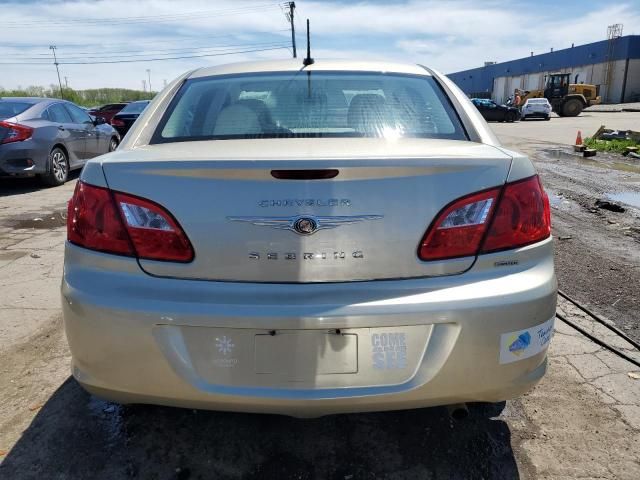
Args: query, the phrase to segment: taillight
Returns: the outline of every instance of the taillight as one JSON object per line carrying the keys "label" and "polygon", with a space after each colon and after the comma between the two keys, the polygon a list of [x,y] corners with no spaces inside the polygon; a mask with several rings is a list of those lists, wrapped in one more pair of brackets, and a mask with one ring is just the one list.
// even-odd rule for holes
{"label": "taillight", "polygon": [[420,245],[419,252],[420,259],[425,261],[436,260],[476,255],[495,206],[500,191],[499,187],[464,197],[455,201],[443,209],[426,233]]}
{"label": "taillight", "polygon": [[33,132],[33,128],[24,125],[12,123],[10,122],[0,121],[0,144],[4,144],[9,143],[27,140],[32,136]]}
{"label": "taillight", "polygon": [[442,210],[430,227],[421,242],[418,254],[420,259],[425,261],[455,258],[517,248],[543,240],[550,236],[550,208],[548,198],[537,175],[526,179],[507,184],[502,188],[496,188],[473,194],[457,200]]}
{"label": "taillight", "polygon": [[194,256],[193,248],[185,233],[170,213],[161,206],[151,201],[125,194],[115,192],[114,196],[122,214],[127,230],[136,250],[138,257],[146,259],[185,262],[190,262]]}
{"label": "taillight", "polygon": [[549,199],[542,186],[538,175],[505,185],[504,190],[483,246],[481,252],[486,253],[520,247],[541,241],[549,237],[551,233],[551,224]]}
{"label": "taillight", "polygon": [[141,198],[78,182],[74,195],[69,203],[67,224],[68,238],[70,242],[89,249],[152,260],[188,262],[194,258],[193,248],[185,233],[168,211],[159,205]]}
{"label": "taillight", "polygon": [[116,118],[112,119],[110,123],[111,123],[112,126],[119,126],[121,127],[125,126],[125,122],[119,119],[114,119]]}
{"label": "taillight", "polygon": [[67,228],[68,240],[72,243],[89,249],[129,256],[135,256],[134,251],[123,223],[112,197],[111,193],[108,189],[89,185],[79,181],[76,186],[73,196],[68,206]]}

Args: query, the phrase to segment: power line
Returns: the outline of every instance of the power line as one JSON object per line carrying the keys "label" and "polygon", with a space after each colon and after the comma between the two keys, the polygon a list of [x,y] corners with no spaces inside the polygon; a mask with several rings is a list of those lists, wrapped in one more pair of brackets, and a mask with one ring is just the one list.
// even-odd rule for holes
{"label": "power line", "polygon": [[[163,44],[172,45],[176,43],[189,42],[196,40],[202,40],[202,36],[181,37],[169,40],[164,37],[160,39],[150,40],[141,40],[133,39],[127,42],[105,43],[92,44],[88,43],[72,44],[68,44],[56,43],[58,48],[79,48],[94,47],[107,48],[117,46],[125,46],[130,47],[133,41],[137,45],[148,44],[161,46]],[[230,34],[206,35],[206,39],[214,38],[233,37],[235,38],[249,35],[253,36],[260,35],[265,35],[282,36],[278,32],[290,32],[288,28],[271,31],[253,31],[242,34],[234,33]],[[1,48],[25,48],[30,49],[47,48],[49,45],[36,45],[3,43]],[[48,56],[48,54],[37,54],[39,55]]]}
{"label": "power line", "polygon": [[[116,58],[143,57],[157,55],[163,55],[167,52],[173,52],[166,55],[205,53],[210,50],[227,50],[233,48],[262,48],[288,45],[288,42],[283,41],[268,42],[233,44],[223,44],[206,47],[182,48],[145,51],[142,53],[122,54],[135,51],[110,52],[100,55],[101,52],[69,53],[64,52],[60,57],[62,61]],[[26,57],[23,55],[16,57],[22,60],[45,60],[44,58],[36,57]],[[93,57],[93,53],[99,54]],[[4,57],[10,57],[7,55],[2,55]]]}
{"label": "power line", "polygon": [[[199,55],[179,56],[160,58],[152,58],[129,60],[98,61],[78,62],[57,62],[61,65],[86,65],[105,64],[128,63],[145,62],[158,61],[173,60],[208,57],[223,56],[236,54],[276,50],[290,48],[286,46],[232,51]],[[37,62],[0,62],[0,65],[46,65],[49,63]]]}
{"label": "power line", "polygon": [[36,26],[40,28],[68,28],[70,24],[108,26],[127,25],[131,25],[168,22],[173,23],[180,20],[203,20],[211,18],[250,13],[263,10],[268,7],[280,7],[281,3],[271,3],[247,7],[224,10],[194,12],[179,14],[170,14],[157,16],[131,17],[100,18],[82,19],[67,19],[30,22],[18,21],[7,21],[3,22],[3,28],[22,28],[30,26]]}

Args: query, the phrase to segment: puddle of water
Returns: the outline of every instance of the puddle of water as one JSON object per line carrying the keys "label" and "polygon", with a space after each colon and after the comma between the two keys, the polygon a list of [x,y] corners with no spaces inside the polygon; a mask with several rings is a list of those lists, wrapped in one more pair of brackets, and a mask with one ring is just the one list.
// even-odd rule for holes
{"label": "puddle of water", "polygon": [[563,148],[549,148],[542,150],[547,156],[560,159],[570,159],[576,161],[581,164],[595,167],[605,169],[627,172],[640,174],[640,166],[617,162],[606,163],[589,157],[586,158],[578,154]]}
{"label": "puddle of water", "polygon": [[51,229],[61,227],[66,225],[66,211],[65,214],[59,212],[55,213],[48,213],[40,216],[34,215],[27,218],[23,216],[8,219],[7,224],[14,229]]}
{"label": "puddle of water", "polygon": [[554,158],[573,159],[578,159],[579,157],[563,148],[549,148],[547,149],[543,149],[543,152],[549,156]]}
{"label": "puddle of water", "polygon": [[576,157],[578,162],[585,165],[594,166],[600,168],[613,170],[634,173],[640,173],[640,166],[631,165],[619,162],[605,163],[594,160],[592,158]]}
{"label": "puddle of water", "polygon": [[612,168],[616,169],[617,170],[635,173],[640,173],[640,166],[631,165],[623,163],[618,162],[614,162]]}
{"label": "puddle of water", "polygon": [[549,200],[551,206],[556,206],[556,207],[560,205],[564,199],[564,197],[559,196],[552,193],[548,193]]}
{"label": "puddle of water", "polygon": [[615,193],[611,193],[607,194],[607,198],[611,200],[616,201],[639,208],[640,208],[640,192],[635,192],[627,191],[625,192]]}

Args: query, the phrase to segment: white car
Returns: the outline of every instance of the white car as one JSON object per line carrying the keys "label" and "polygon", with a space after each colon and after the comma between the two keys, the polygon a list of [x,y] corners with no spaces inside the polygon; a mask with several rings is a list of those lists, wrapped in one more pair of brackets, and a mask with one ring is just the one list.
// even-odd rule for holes
{"label": "white car", "polygon": [[524,121],[528,118],[543,118],[549,121],[552,108],[549,102],[546,98],[532,98],[526,100],[522,107],[521,114],[521,121]]}

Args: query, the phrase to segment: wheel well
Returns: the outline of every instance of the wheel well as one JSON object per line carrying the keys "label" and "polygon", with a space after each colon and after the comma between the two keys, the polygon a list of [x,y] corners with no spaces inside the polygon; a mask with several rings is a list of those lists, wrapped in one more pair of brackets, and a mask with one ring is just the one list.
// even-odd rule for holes
{"label": "wheel well", "polygon": [[56,144],[52,147],[51,151],[56,148],[60,148],[65,154],[67,158],[67,160],[69,159],[69,155],[68,151],[64,145],[62,144]]}
{"label": "wheel well", "polygon": [[[50,152],[50,153],[56,148],[60,148],[64,153],[67,159],[67,163],[70,171],[70,169],[69,152],[63,144],[55,144],[52,148]],[[50,156],[48,156],[47,159],[47,170],[48,172],[50,167],[49,160]]]}

